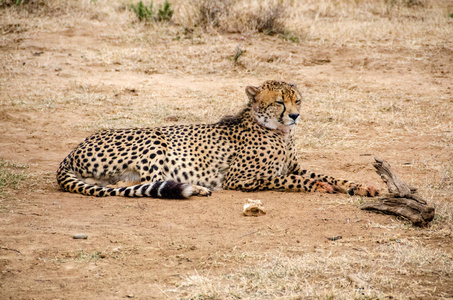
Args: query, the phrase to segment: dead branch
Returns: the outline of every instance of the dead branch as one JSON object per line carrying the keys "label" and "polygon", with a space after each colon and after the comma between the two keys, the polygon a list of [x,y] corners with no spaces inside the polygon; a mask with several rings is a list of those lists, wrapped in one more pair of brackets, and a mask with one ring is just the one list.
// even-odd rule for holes
{"label": "dead branch", "polygon": [[360,207],[363,210],[367,210],[400,216],[407,218],[416,226],[425,226],[434,219],[435,211],[433,207],[427,206],[427,202],[418,195],[416,188],[410,186],[399,178],[387,162],[378,158],[375,158],[376,163],[373,163],[377,173],[381,176],[382,180],[387,184],[389,193],[378,198],[374,202],[366,203]]}

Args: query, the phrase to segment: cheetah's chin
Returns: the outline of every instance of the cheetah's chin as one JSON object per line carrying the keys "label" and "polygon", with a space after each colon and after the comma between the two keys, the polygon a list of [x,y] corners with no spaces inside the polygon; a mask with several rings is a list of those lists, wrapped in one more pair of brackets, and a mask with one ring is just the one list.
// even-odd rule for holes
{"label": "cheetah's chin", "polygon": [[285,125],[283,124],[279,126],[278,125],[277,130],[280,131],[282,133],[286,134],[290,133],[295,126],[295,124],[289,125]]}

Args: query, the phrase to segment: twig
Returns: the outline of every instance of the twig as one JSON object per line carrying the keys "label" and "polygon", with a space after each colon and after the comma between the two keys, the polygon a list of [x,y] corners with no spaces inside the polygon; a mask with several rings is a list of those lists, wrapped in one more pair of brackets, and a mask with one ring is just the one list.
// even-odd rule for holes
{"label": "twig", "polygon": [[22,253],[18,250],[4,247],[0,247],[1,250],[13,251],[18,253],[22,255]]}

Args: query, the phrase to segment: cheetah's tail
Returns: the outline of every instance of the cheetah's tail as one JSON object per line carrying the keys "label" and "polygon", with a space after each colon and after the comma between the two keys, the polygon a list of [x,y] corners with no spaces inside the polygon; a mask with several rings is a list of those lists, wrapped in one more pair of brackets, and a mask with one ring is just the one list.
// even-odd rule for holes
{"label": "cheetah's tail", "polygon": [[72,170],[62,166],[57,173],[57,179],[58,183],[63,190],[74,193],[99,197],[114,196],[137,197],[147,197],[173,199],[182,199],[189,198],[193,193],[193,185],[186,183],[181,183],[170,180],[164,181],[158,181],[146,184],[140,184],[129,187],[113,188],[88,184],[78,178]]}

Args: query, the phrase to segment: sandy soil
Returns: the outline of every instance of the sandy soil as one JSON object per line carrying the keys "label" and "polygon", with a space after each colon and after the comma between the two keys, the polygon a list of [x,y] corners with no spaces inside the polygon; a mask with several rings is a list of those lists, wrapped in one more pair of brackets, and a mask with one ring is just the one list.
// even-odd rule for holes
{"label": "sandy soil", "polygon": [[[297,82],[308,97],[321,87],[342,83],[345,91],[385,91],[400,98],[394,101],[400,109],[406,109],[405,103],[415,101],[418,110],[435,110],[437,104],[441,115],[451,120],[453,55],[451,46],[431,54],[428,59],[407,61],[415,54],[403,49],[330,47],[324,48],[287,42],[275,37],[253,37],[243,43],[252,55],[282,59],[290,51],[294,64],[285,64],[286,71],[269,68],[261,72],[249,73],[236,66],[229,72],[205,72],[202,65],[199,71],[161,69],[151,73],[141,72],[120,58],[95,59],[88,56],[97,51],[133,50],[138,46],[112,41],[108,36],[109,28],[91,21],[51,32],[37,31],[27,37],[14,32],[19,38],[13,44],[9,39],[0,46],[3,59],[0,116],[0,158],[29,166],[27,179],[20,189],[12,190],[2,199],[0,243],[0,299],[72,299],[123,298],[154,299],[186,297],[191,295],[178,285],[191,275],[221,276],[262,261],[262,254],[278,254],[290,257],[306,253],[354,254],[396,240],[418,241],[428,249],[440,249],[449,255],[444,262],[451,263],[452,244],[451,225],[439,224],[432,228],[418,229],[395,217],[364,212],[358,208],[359,198],[342,195],[220,191],[207,198],[195,198],[185,201],[118,198],[94,198],[61,192],[53,177],[59,163],[75,145],[90,133],[103,127],[149,125],[216,121],[225,112],[236,111],[244,103],[244,86],[273,78]],[[453,158],[451,147],[451,127],[427,129],[419,135],[416,130],[399,130],[387,128],[375,119],[345,129],[349,140],[343,140],[338,150],[327,141],[327,147],[307,147],[301,142],[301,157],[306,168],[384,188],[371,165],[374,154],[388,160],[406,180],[422,187],[437,174],[435,169],[423,170],[415,162],[437,162],[450,165]],[[413,282],[424,289],[419,298],[453,298],[453,274],[418,277],[410,274],[395,278],[401,285],[398,295],[410,295]],[[268,210],[266,216],[256,218],[241,216],[242,206],[247,198],[260,199]],[[141,118],[140,109],[151,109],[165,102],[172,106],[157,119],[148,118],[149,111]],[[76,102],[64,103],[66,93],[70,98],[77,89],[81,94],[93,97],[85,101],[81,96]],[[191,107],[209,110],[202,117],[184,117]],[[451,191],[441,191],[433,196],[451,203]],[[239,35],[227,35],[223,38],[232,46],[243,38]],[[416,97],[426,99],[434,94],[438,96],[439,103],[417,102]],[[389,286],[380,286],[379,291],[390,297],[394,290]],[[73,234],[87,233],[87,240],[73,240]],[[218,112],[214,106],[225,101],[231,101]],[[170,46],[156,45],[154,50],[159,51]],[[343,237],[336,242],[326,239],[335,236]],[[118,115],[124,115],[124,123],[118,123]],[[304,135],[303,128],[297,132],[302,141]],[[149,95],[155,95],[153,104],[149,102]]]}

